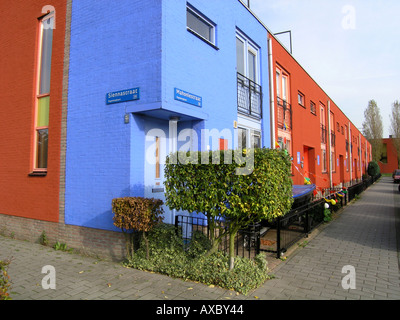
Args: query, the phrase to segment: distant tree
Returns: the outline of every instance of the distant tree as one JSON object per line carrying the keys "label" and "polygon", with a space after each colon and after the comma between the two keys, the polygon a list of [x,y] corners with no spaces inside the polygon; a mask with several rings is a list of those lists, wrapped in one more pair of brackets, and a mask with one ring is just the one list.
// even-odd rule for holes
{"label": "distant tree", "polygon": [[380,174],[380,168],[377,162],[376,161],[372,161],[368,164],[368,168],[367,171],[369,176],[374,177]]}
{"label": "distant tree", "polygon": [[393,138],[393,143],[396,149],[397,153],[397,158],[400,159],[400,104],[398,100],[396,100],[392,105],[392,113],[390,117],[391,123],[391,129],[390,131]]}
{"label": "distant tree", "polygon": [[382,119],[379,108],[375,100],[370,100],[367,108],[364,113],[363,132],[364,135],[371,144],[372,148],[372,160],[377,161],[381,161],[383,141],[382,143],[383,135],[383,126]]}

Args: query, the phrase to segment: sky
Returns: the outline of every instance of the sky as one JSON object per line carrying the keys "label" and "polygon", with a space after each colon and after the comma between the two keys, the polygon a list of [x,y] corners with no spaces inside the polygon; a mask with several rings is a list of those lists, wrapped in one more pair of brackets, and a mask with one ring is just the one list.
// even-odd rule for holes
{"label": "sky", "polygon": [[[390,133],[390,118],[393,102],[400,99],[400,0],[394,0],[251,0],[251,9],[273,34],[290,30],[292,37],[292,48],[293,56],[339,107],[354,124],[360,130],[364,121],[364,112],[370,100],[376,101],[381,113],[384,130],[384,137],[388,137]],[[288,34],[283,34],[276,37],[289,49],[290,43]]]}

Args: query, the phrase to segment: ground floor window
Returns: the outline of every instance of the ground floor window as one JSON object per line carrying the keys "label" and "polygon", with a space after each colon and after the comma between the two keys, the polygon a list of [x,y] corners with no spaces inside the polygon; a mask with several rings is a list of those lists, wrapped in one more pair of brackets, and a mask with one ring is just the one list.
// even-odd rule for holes
{"label": "ground floor window", "polygon": [[253,148],[260,148],[262,147],[261,136],[261,131],[243,127],[238,127],[238,149]]}
{"label": "ground floor window", "polygon": [[326,173],[327,171],[327,157],[326,150],[324,149],[322,149],[322,172]]}
{"label": "ground floor window", "polygon": [[39,169],[43,169],[47,168],[48,148],[48,129],[46,128],[44,129],[38,129],[37,131],[36,144],[36,163],[35,167]]}

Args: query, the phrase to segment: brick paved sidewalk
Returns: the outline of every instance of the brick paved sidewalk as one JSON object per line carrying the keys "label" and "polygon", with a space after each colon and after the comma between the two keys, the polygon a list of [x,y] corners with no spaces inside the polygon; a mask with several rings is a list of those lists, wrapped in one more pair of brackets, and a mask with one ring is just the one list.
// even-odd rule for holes
{"label": "brick paved sidewalk", "polygon": [[[304,248],[298,249],[287,262],[278,266],[275,270],[276,279],[269,281],[262,287],[253,294],[270,299],[332,299],[339,300],[348,299],[389,300],[400,299],[400,280],[398,246],[396,242],[396,214],[398,226],[400,215],[400,194],[398,190],[398,185],[393,183],[391,178],[384,177],[362,194],[360,199],[346,207],[340,217],[326,226],[321,233],[313,239]],[[342,273],[342,268],[349,265],[354,266],[356,275],[355,280],[356,289],[343,289],[342,281],[349,272]]]}
{"label": "brick paved sidewalk", "polygon": [[[400,290],[399,265],[396,241],[395,216],[400,209],[400,195],[390,178],[382,178],[379,182],[362,194],[361,199],[345,208],[340,217],[326,226],[303,248],[297,248],[287,261],[279,264],[273,271],[276,278],[268,281],[261,287],[247,296],[239,295],[231,291],[205,285],[122,267],[119,263],[103,261],[55,250],[51,248],[23,241],[16,240],[0,236],[0,259],[13,258],[9,271],[12,282],[11,297],[15,300],[66,300],[70,299],[105,300],[117,299],[122,300],[228,300],[313,299],[400,299]],[[42,267],[48,265],[54,266],[56,271],[56,289],[43,290],[42,285]],[[356,273],[356,289],[342,289],[342,266],[353,265]]]}

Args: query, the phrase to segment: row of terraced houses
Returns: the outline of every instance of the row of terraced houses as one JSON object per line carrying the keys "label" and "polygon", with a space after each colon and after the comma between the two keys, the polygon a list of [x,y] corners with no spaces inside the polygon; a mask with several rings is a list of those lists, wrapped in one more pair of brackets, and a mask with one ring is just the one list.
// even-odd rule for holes
{"label": "row of terraced houses", "polygon": [[[293,184],[313,183],[319,191],[336,185],[345,186],[361,178],[371,157],[371,146],[344,113],[304,69],[252,11],[248,0],[153,0],[149,1],[125,0],[117,1],[74,0],[30,1],[17,0],[0,3],[2,39],[0,46],[1,65],[0,92],[1,96],[0,123],[2,130],[0,141],[0,232],[35,241],[45,232],[48,238],[66,243],[70,246],[103,256],[120,257],[124,255],[124,239],[112,223],[111,199],[120,197],[137,196],[164,199],[163,178],[163,161],[168,153],[178,150],[214,150],[231,148],[260,147],[286,149],[292,157]],[[176,212],[165,209],[165,222],[172,223]]]}

